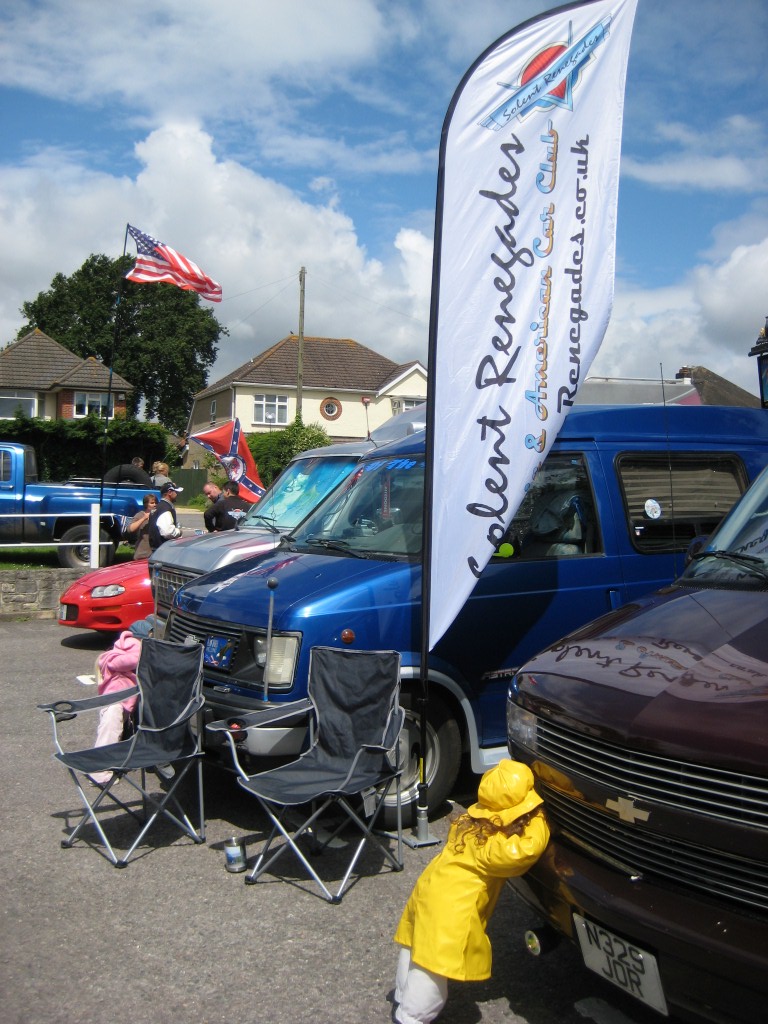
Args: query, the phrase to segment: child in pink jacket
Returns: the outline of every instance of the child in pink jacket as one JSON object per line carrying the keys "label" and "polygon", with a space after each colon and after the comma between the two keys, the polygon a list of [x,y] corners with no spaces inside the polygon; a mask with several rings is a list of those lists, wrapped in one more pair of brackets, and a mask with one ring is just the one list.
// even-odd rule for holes
{"label": "child in pink jacket", "polygon": [[[96,670],[99,694],[116,692],[137,685],[136,672],[141,651],[141,641],[130,631],[123,631],[112,648],[97,657]],[[99,713],[99,721],[95,743],[96,747],[118,742],[122,737],[126,725],[129,721],[138,701],[137,694],[119,703],[102,708]],[[103,785],[111,779],[112,772],[99,772],[89,776],[96,784]]]}
{"label": "child in pink jacket", "polygon": [[540,856],[549,841],[549,830],[541,807],[542,801],[533,788],[533,776],[527,765],[506,759],[484,774],[479,785],[478,801],[452,823],[444,849],[426,866],[406,904],[394,938],[401,947],[396,976],[394,1020],[400,1024],[430,1024],[445,1006],[449,978],[464,981],[486,980],[491,974],[491,945],[485,930],[506,878],[524,873]]}

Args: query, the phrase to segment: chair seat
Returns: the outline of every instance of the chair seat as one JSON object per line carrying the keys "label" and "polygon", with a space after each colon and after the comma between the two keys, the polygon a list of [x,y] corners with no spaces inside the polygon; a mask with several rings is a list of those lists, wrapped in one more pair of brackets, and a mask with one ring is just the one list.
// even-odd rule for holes
{"label": "chair seat", "polygon": [[277,804],[288,806],[302,805],[331,794],[353,796],[367,789],[376,788],[393,776],[393,770],[379,758],[379,766],[362,765],[350,772],[347,765],[341,770],[310,762],[309,758],[303,762],[299,760],[253,776],[247,779],[238,778],[241,786],[253,795]]}
{"label": "chair seat", "polygon": [[68,767],[87,774],[105,771],[126,771],[146,769],[153,767],[160,763],[169,763],[194,756],[199,752],[195,738],[186,733],[182,738],[182,742],[170,746],[158,741],[153,742],[145,735],[115,743],[71,752],[55,753],[55,758]]}

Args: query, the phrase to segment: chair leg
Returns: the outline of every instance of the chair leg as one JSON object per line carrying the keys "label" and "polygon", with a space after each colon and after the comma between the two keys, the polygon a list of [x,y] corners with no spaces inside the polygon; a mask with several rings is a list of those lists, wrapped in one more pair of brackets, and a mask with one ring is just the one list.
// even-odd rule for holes
{"label": "chair leg", "polygon": [[[202,762],[197,758],[198,808],[200,827],[197,831],[174,793],[192,766],[192,762],[187,762],[177,775],[172,786],[160,801],[146,791],[146,773],[141,770],[141,784],[133,780],[130,774],[115,775],[99,790],[95,799],[90,801],[74,769],[67,768],[78,790],[84,809],[83,816],[68,837],[61,841],[62,848],[71,848],[79,837],[82,829],[89,823],[93,825],[104,848],[105,854],[114,866],[123,868],[160,815],[165,817],[198,844],[205,842],[205,826],[202,784]],[[100,805],[107,799],[127,813],[142,826],[130,848],[120,856],[116,853],[97,815]],[[112,788],[120,778],[135,789],[141,798],[143,814],[138,814],[131,807],[112,792]]]}
{"label": "chair leg", "polygon": [[[192,762],[187,762],[177,774],[172,785],[161,800],[157,800],[145,790],[141,792],[146,804],[150,804],[155,809],[146,822],[131,846],[123,855],[117,866],[125,866],[133,853],[155,822],[161,815],[171,821],[184,833],[193,839],[195,843],[200,844],[205,841],[204,828],[198,833],[189,818],[180,805],[175,795],[176,790],[192,766]],[[139,786],[128,777],[129,783],[139,790]],[[168,809],[169,802],[175,808],[176,814]],[[199,772],[197,784],[201,785],[201,776]],[[201,764],[198,759],[197,766],[201,770]],[[202,796],[198,805],[202,808]]]}
{"label": "chair leg", "polygon": [[[373,830],[393,780],[389,780],[379,793],[374,811],[368,822],[361,818],[345,798],[337,796],[326,800],[319,806],[314,807],[312,815],[294,832],[290,833],[283,823],[282,818],[290,808],[283,807],[278,814],[261,798],[257,796],[260,804],[273,823],[273,827],[252,869],[245,877],[245,884],[256,884],[261,876],[289,849],[294,853],[309,875],[318,885],[327,901],[334,904],[340,903],[345,892],[349,885],[349,881],[367,841],[372,839],[394,870],[400,871],[403,867],[402,844],[398,843],[397,857],[383,844]],[[298,840],[304,836],[310,836],[316,844],[317,839],[311,835],[314,824],[333,803],[345,812],[345,818],[332,833],[319,844],[319,851],[324,850],[351,820],[362,834],[335,895],[326,885],[298,845]],[[401,809],[401,795],[398,787],[398,834],[402,836]],[[272,844],[279,835],[286,841],[272,852]]]}
{"label": "chair leg", "polygon": [[[315,821],[321,816],[332,801],[327,799],[304,823],[292,836],[281,822],[281,816],[287,808],[282,808],[279,814],[275,814],[271,807],[265,801],[257,797],[261,806],[273,823],[273,828],[254,866],[245,879],[245,884],[256,884],[260,876],[264,874],[279,857],[290,848],[322,891],[326,900],[331,903],[340,903],[340,895],[334,896],[322,880],[297,844],[299,838],[308,833]],[[267,858],[272,843],[279,833],[286,841]]]}
{"label": "chair leg", "polygon": [[[115,866],[118,864],[118,858],[112,847],[96,814],[101,802],[108,797],[115,802],[119,802],[110,792],[111,787],[115,784],[116,779],[114,775],[99,792],[92,804],[89,800],[78,777],[72,769],[68,769],[70,775],[80,796],[84,808],[84,812],[79,822],[67,838],[61,841],[61,847],[65,849],[72,847],[78,838],[83,827],[90,822],[94,827],[104,847],[106,855]],[[126,808],[131,813],[130,809]]]}

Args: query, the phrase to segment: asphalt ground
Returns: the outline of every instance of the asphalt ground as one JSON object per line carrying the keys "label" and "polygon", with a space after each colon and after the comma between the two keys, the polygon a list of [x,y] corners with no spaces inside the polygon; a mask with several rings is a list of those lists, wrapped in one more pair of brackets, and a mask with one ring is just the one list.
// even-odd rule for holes
{"label": "asphalt ground", "polygon": [[[54,760],[49,717],[35,708],[38,703],[90,694],[75,678],[92,672],[96,655],[111,645],[113,637],[68,630],[51,621],[0,622],[0,745],[2,833],[0,867],[3,886],[0,958],[0,1019],[6,1024],[169,1024],[187,1020],[202,1024],[320,1024],[389,1021],[396,951],[391,937],[413,883],[439,847],[406,848],[404,871],[392,872],[375,851],[364,854],[356,881],[339,906],[326,904],[286,857],[281,864],[286,875],[246,887],[243,875],[226,872],[223,844],[232,835],[245,839],[251,864],[266,830],[255,801],[239,790],[231,776],[208,766],[205,784],[207,842],[201,846],[162,825],[126,869],[116,869],[94,848],[80,841],[70,850],[59,846],[79,811],[79,798],[64,768]],[[486,983],[452,984],[442,1024],[576,1024],[587,1019],[603,1024],[649,1024],[660,1019],[583,969],[578,953],[565,942],[537,961],[523,950],[522,934],[533,918],[512,892],[505,889],[489,929],[494,951],[494,976]],[[89,745],[96,730],[92,715],[63,725],[75,746]],[[456,795],[456,810],[475,800],[477,778],[467,773]],[[320,858],[323,876],[340,880],[344,869],[333,850]],[[446,837],[451,807],[430,826],[436,838]]]}

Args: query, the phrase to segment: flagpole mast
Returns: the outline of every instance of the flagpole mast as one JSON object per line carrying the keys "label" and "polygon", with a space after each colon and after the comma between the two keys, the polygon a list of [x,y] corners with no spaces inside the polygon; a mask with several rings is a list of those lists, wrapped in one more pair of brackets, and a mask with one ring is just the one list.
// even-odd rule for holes
{"label": "flagpole mast", "polygon": [[[100,515],[103,503],[104,483],[104,478],[106,471],[107,443],[107,437],[113,382],[113,368],[114,356],[118,345],[120,333],[121,302],[123,287],[123,277],[121,273],[118,278],[117,291],[115,306],[115,321],[109,360],[109,371],[107,401],[104,424],[102,451],[102,468],[100,485],[99,506]],[[127,249],[128,225],[126,222],[124,237],[124,244],[122,256],[126,257]]]}
{"label": "flagpole mast", "polygon": [[296,415],[296,419],[302,421],[303,383],[304,334],[304,315],[305,281],[306,272],[305,267],[301,266],[299,277],[300,288],[299,311],[299,321],[297,367]]}

